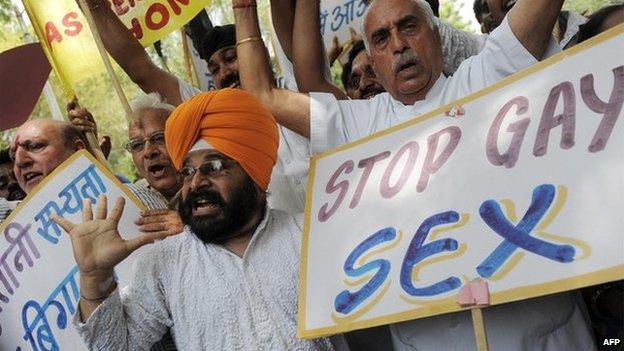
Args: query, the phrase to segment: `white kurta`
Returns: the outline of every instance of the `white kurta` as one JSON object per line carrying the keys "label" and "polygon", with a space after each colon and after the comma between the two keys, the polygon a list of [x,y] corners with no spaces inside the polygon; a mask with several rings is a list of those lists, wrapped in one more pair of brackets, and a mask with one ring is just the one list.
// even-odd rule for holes
{"label": "white kurta", "polygon": [[[284,127],[278,126],[279,136],[278,156],[276,164],[273,170],[268,189],[268,203],[271,208],[281,210],[291,214],[297,214],[304,212],[305,202],[305,195],[307,180],[307,176],[309,165],[309,140],[297,134]],[[185,101],[202,92],[183,80],[178,79],[181,99]]]}
{"label": "white kurta", "polygon": [[[537,62],[515,37],[506,20],[488,37],[485,47],[478,55],[469,58],[461,64],[453,77],[447,78],[441,75],[424,100],[411,105],[405,105],[385,93],[365,101],[337,101],[331,94],[311,93],[311,152],[315,154],[359,139],[427,112],[486,87]],[[489,346],[491,350],[591,350],[595,348],[582,306],[577,302],[573,293],[565,293],[491,307],[483,310]],[[475,350],[475,341],[469,312],[458,312],[390,325],[395,350]],[[547,52],[557,52],[557,47],[552,44]]]}
{"label": "white kurta", "polygon": [[[312,154],[317,154],[331,148],[348,143],[403,122],[482,89],[538,62],[514,36],[506,20],[487,38],[485,46],[480,53],[465,60],[452,77],[446,78],[441,75],[424,99],[411,105],[406,105],[396,100],[387,92],[378,95],[369,100],[346,100],[338,101],[333,95],[325,93],[310,93],[311,135],[310,139]],[[558,45],[551,40],[547,55],[558,51]]]}
{"label": "white kurta", "polygon": [[217,245],[206,245],[187,230],[181,234],[154,244],[137,260],[133,280],[120,294],[116,291],[96,309],[84,325],[76,314],[72,320],[90,350],[146,350],[170,328],[177,348],[183,350],[339,350],[347,349],[343,336],[310,340],[296,339],[297,289],[302,223],[300,217],[293,217],[283,212],[269,210],[257,228],[242,258]]}

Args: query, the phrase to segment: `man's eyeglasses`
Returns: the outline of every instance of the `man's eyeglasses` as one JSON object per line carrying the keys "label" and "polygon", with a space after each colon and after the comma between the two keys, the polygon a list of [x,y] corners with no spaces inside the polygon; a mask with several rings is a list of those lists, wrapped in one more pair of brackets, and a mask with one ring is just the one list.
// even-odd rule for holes
{"label": "man's eyeglasses", "polygon": [[190,166],[186,166],[181,169],[180,172],[185,182],[190,180],[194,177],[195,173],[199,170],[200,174],[210,177],[214,177],[218,175],[222,172],[224,168],[225,160],[219,159],[212,159],[201,165],[197,167]]}
{"label": "man's eyeglasses", "polygon": [[161,132],[156,132],[150,135],[149,137],[141,139],[132,139],[127,142],[124,147],[127,151],[134,154],[143,151],[145,147],[146,142],[149,141],[153,145],[157,146],[161,146],[165,144],[165,140],[164,131],[159,131]]}

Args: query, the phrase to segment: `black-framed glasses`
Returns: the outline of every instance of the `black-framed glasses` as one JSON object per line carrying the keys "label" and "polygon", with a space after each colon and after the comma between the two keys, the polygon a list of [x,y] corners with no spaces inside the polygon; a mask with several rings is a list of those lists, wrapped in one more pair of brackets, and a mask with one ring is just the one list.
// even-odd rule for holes
{"label": "black-framed glasses", "polygon": [[219,159],[213,159],[208,161],[197,167],[189,166],[183,167],[180,171],[184,181],[189,181],[193,178],[198,170],[203,176],[214,177],[220,175],[224,169],[224,165],[227,160]]}
{"label": "black-framed glasses", "polygon": [[124,146],[127,151],[134,154],[143,151],[145,147],[147,141],[149,141],[152,145],[159,146],[165,145],[165,138],[164,131],[160,131],[151,134],[150,136],[142,139],[137,139],[139,138],[129,140]]}

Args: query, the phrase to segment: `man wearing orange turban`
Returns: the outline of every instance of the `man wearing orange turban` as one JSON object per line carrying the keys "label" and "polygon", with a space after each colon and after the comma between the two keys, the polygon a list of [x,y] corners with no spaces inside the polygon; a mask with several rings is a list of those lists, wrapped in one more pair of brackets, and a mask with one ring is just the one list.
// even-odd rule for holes
{"label": "man wearing orange turban", "polygon": [[[166,145],[173,163],[183,176],[182,197],[178,210],[186,227],[182,233],[150,245],[136,261],[135,276],[121,294],[116,287],[112,274],[114,266],[139,247],[157,238],[151,233],[125,242],[118,234],[114,220],[121,216],[122,204],[118,204],[105,222],[102,217],[105,201],[98,202],[97,221],[75,226],[65,221],[58,221],[70,233],[81,280],[80,310],[73,322],[90,349],[130,350],[148,348],[170,328],[177,348],[181,350],[348,350],[346,343],[341,335],[311,340],[296,339],[297,288],[302,219],[267,206],[266,191],[275,162],[278,144],[277,126],[271,114],[251,95],[241,90],[225,89],[199,95],[180,105],[169,117],[165,130]],[[110,240],[97,240],[103,231],[110,235]],[[93,218],[89,212],[82,218]]]}
{"label": "man wearing orange turban", "polygon": [[171,158],[176,168],[180,169],[184,157],[191,149],[196,150],[202,146],[206,147],[210,146],[227,156],[237,161],[261,189],[267,190],[272,170],[276,162],[277,149],[279,141],[276,122],[270,112],[252,95],[243,91],[234,89],[223,89],[196,95],[191,99],[179,105],[170,116],[166,124],[165,133],[166,145]]}

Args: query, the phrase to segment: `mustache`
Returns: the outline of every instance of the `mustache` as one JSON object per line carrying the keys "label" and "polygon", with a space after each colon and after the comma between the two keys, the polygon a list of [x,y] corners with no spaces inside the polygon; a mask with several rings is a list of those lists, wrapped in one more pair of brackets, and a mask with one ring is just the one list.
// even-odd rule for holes
{"label": "mustache", "polygon": [[239,78],[238,74],[236,74],[232,73],[224,77],[221,83],[221,84],[223,88],[228,87],[232,84],[235,83],[239,83]]}
{"label": "mustache", "polygon": [[392,68],[395,73],[398,73],[405,66],[409,64],[420,64],[420,59],[418,55],[411,50],[406,50],[401,53],[397,60],[393,61]]}

